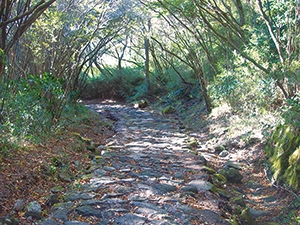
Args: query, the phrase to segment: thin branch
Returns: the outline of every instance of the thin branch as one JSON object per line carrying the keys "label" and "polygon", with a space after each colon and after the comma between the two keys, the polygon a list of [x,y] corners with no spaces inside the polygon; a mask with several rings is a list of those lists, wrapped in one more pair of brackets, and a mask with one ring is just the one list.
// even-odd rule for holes
{"label": "thin branch", "polygon": [[274,33],[272,27],[269,17],[267,16],[263,10],[263,8],[261,0],[257,0],[257,3],[259,11],[267,26],[272,39],[276,47],[281,63],[284,64],[285,61],[283,55],[281,47],[281,44]]}

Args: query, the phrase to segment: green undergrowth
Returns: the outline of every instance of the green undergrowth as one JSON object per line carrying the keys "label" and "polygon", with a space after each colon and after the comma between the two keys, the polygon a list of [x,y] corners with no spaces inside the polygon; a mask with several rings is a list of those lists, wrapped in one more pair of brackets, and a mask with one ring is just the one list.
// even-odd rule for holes
{"label": "green undergrowth", "polygon": [[6,90],[3,85],[0,85],[0,91],[3,91],[0,96],[1,106],[0,139],[16,143],[24,141],[35,142],[37,143],[42,141],[58,129],[68,121],[75,118],[80,111],[84,112],[76,102],[73,95],[75,91],[67,91],[65,88],[65,82],[62,78],[58,78],[49,73],[45,73],[38,76],[30,76],[20,79],[18,82],[12,81],[8,84],[15,88],[12,90]]}
{"label": "green undergrowth", "polygon": [[121,71],[115,68],[110,68],[97,75],[89,78],[87,82],[85,90],[81,93],[81,98],[86,99],[94,99],[98,98],[105,99],[114,99],[127,100],[131,98],[133,100],[138,100],[144,97],[147,92],[147,87],[145,84],[145,80],[142,68],[123,68]]}
{"label": "green undergrowth", "polygon": [[[0,151],[1,157],[9,156],[13,153],[14,149],[18,149],[18,146],[22,146],[27,143],[42,143],[53,136],[69,127],[73,127],[80,126],[80,124],[88,122],[93,123],[91,116],[90,110],[81,104],[81,103],[69,101],[71,102],[66,103],[60,117],[60,119],[56,124],[51,123],[51,113],[48,112],[47,109],[38,109],[38,112],[34,109],[28,111],[28,106],[20,105],[15,109],[20,109],[20,111],[12,116],[5,119],[3,123],[0,124],[0,135]],[[27,103],[31,104],[35,103],[28,100]],[[111,126],[108,124],[103,124],[103,126]],[[7,105],[12,105],[12,103],[7,103]]]}
{"label": "green undergrowth", "polygon": [[125,67],[120,70],[116,68],[107,68],[95,75],[88,78],[86,87],[81,96],[82,99],[115,99],[124,100],[129,103],[133,103],[142,100],[148,99],[152,102],[158,102],[162,105],[167,106],[167,105],[176,106],[179,102],[183,100],[187,101],[191,99],[200,97],[200,92],[198,81],[194,75],[186,72],[179,77],[178,74],[171,69],[167,70],[162,74],[157,74],[151,71],[150,78],[150,84],[147,84],[143,67]]}

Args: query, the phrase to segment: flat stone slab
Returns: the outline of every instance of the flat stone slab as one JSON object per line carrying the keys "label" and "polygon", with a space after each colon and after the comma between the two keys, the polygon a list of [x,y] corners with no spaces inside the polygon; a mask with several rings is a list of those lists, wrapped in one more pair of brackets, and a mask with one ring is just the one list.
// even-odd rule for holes
{"label": "flat stone slab", "polygon": [[260,210],[250,209],[250,214],[255,218],[257,218],[263,216],[267,216],[271,214],[272,213],[268,211]]}
{"label": "flat stone slab", "polygon": [[147,219],[143,217],[133,214],[127,214],[125,215],[114,219],[114,223],[118,225],[133,225],[133,224],[137,225],[141,225],[145,224],[145,223]]}
{"label": "flat stone slab", "polygon": [[82,199],[82,200],[91,199],[96,196],[95,195],[94,193],[86,193],[75,191],[74,190],[72,191],[67,192],[64,196],[64,201],[68,202],[69,201],[74,201]]}
{"label": "flat stone slab", "polygon": [[220,215],[212,211],[208,210],[202,210],[199,212],[201,220],[205,221],[206,222],[208,223],[206,224],[211,224],[226,225],[230,225],[230,223],[226,221],[222,218],[221,219]]}
{"label": "flat stone slab", "polygon": [[181,190],[184,192],[191,192],[197,194],[198,192],[198,188],[195,186],[190,185],[188,186],[181,187],[183,188]]}
{"label": "flat stone slab", "polygon": [[82,205],[84,206],[80,206],[76,208],[76,212],[80,215],[85,216],[91,216],[102,217],[102,214],[100,210],[97,210],[92,207],[88,205]]}
{"label": "flat stone slab", "polygon": [[165,210],[161,208],[157,205],[151,203],[143,202],[132,202],[131,204],[139,208],[136,211],[136,213],[141,214],[148,214],[146,215],[153,214],[169,214]]}
{"label": "flat stone slab", "polygon": [[77,221],[68,221],[63,224],[65,225],[91,225],[89,223]]}
{"label": "flat stone slab", "polygon": [[154,186],[154,187],[163,193],[174,192],[177,190],[176,186],[171,185],[167,184],[157,184],[155,185]]}
{"label": "flat stone slab", "polygon": [[213,186],[210,182],[202,180],[194,180],[190,182],[189,181],[189,186],[193,186],[193,187],[197,188],[198,191],[207,191],[211,190],[212,186]]}
{"label": "flat stone slab", "polygon": [[111,177],[96,177],[91,179],[90,179],[89,183],[84,186],[88,187],[85,189],[90,190],[96,191],[100,188],[108,184],[113,184],[118,182],[113,178]]}
{"label": "flat stone slab", "polygon": [[49,218],[37,224],[40,225],[58,225],[58,223],[54,220],[50,218]]}

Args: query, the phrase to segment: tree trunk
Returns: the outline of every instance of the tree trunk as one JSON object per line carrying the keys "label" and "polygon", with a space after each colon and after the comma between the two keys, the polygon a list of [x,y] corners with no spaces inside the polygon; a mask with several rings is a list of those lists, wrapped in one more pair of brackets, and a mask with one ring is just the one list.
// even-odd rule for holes
{"label": "tree trunk", "polygon": [[240,26],[244,26],[245,22],[245,19],[243,7],[241,1],[242,0],[236,0],[235,3],[237,9],[239,14],[239,24]]}
{"label": "tree trunk", "polygon": [[151,28],[151,21],[149,18],[148,23],[148,31],[145,36],[144,39],[145,56],[145,75],[147,86],[148,93],[151,93],[150,75],[149,69],[150,59],[149,55],[150,55],[149,51],[150,45],[149,37],[148,37],[147,33],[150,32]]}
{"label": "tree trunk", "polygon": [[149,67],[149,39],[147,38],[144,39],[145,55],[145,75],[147,86],[148,91],[150,94],[151,90],[150,82]]}
{"label": "tree trunk", "polygon": [[268,28],[270,36],[271,36],[272,40],[274,43],[276,47],[280,61],[282,64],[283,66],[285,62],[282,51],[282,47],[280,42],[273,31],[270,18],[267,16],[263,10],[263,8],[261,0],[257,0],[257,3],[259,11]]}
{"label": "tree trunk", "polygon": [[207,89],[204,79],[203,73],[201,71],[197,71],[197,76],[199,80],[200,85],[204,99],[205,100],[206,108],[209,114],[210,112],[211,114],[212,108],[211,102],[210,100]]}
{"label": "tree trunk", "polygon": [[[32,7],[30,0],[24,1],[25,8],[23,9],[23,13],[18,14],[14,17],[10,18],[12,11],[20,5],[13,5],[15,4],[19,4],[18,2],[9,0],[11,1],[0,1],[0,49],[2,49],[7,56],[13,46],[26,31],[38,18],[50,5],[57,0],[47,0],[49,1],[42,0]],[[5,63],[0,59],[0,76],[3,76],[5,69]]]}

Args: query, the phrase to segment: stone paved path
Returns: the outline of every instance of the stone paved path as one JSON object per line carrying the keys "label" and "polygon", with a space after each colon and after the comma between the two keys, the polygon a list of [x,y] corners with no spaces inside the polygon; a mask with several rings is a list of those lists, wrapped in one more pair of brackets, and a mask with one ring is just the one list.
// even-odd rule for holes
{"label": "stone paved path", "polygon": [[[181,127],[180,123],[174,119],[143,110],[117,105],[94,104],[88,106],[105,116],[115,120],[115,135],[107,141],[107,146],[99,146],[97,150],[101,152],[100,156],[94,158],[86,180],[75,188],[65,193],[62,203],[57,204],[52,207],[52,216],[40,223],[41,225],[52,224],[84,225],[89,224],[169,224],[229,224],[221,215],[218,207],[219,201],[210,190],[213,186],[208,182],[209,176],[205,171],[206,160],[203,156],[192,154],[187,147],[187,141],[189,137]],[[82,218],[91,222],[70,221],[70,215],[74,218]]]}

